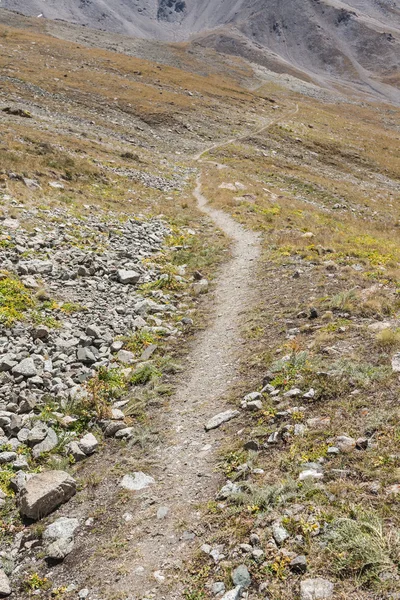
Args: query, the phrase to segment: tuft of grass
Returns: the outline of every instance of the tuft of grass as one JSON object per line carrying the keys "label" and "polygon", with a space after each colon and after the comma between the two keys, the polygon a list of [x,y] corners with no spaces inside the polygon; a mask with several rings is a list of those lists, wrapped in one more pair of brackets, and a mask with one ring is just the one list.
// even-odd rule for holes
{"label": "tuft of grass", "polygon": [[398,347],[400,344],[400,332],[398,329],[394,330],[388,328],[379,332],[376,336],[376,338],[378,345],[385,349],[392,349]]}
{"label": "tuft of grass", "polygon": [[135,370],[130,379],[130,383],[133,385],[144,385],[151,381],[158,378],[162,375],[161,371],[156,368],[153,364],[149,363],[140,366]]}
{"label": "tuft of grass", "polygon": [[398,530],[387,531],[382,520],[376,513],[357,510],[349,517],[336,519],[333,523],[328,534],[328,550],[333,560],[331,564],[333,571],[343,577],[353,576],[364,584],[379,580],[380,574],[389,571],[396,575],[400,562],[400,536]]}

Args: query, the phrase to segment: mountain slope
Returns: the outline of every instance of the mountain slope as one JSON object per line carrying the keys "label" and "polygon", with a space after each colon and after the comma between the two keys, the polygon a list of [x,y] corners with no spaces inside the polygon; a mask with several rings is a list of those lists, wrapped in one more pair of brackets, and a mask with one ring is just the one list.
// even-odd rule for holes
{"label": "mountain slope", "polygon": [[256,62],[264,63],[266,57],[282,65],[286,64],[316,76],[368,82],[369,77],[397,86],[400,61],[400,6],[397,0],[300,0],[135,0],[68,0],[61,5],[57,0],[34,0],[28,4],[20,0],[4,0],[2,7],[29,15],[64,20],[91,27],[140,37],[171,41],[182,41],[195,37],[196,41],[235,54],[244,54]]}

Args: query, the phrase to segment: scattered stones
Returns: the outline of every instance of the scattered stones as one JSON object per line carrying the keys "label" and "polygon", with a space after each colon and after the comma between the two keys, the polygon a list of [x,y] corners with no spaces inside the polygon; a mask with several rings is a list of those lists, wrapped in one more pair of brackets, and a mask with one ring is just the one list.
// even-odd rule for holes
{"label": "scattered stones", "polygon": [[210,419],[205,426],[205,430],[208,431],[220,427],[224,423],[228,422],[239,415],[239,411],[235,410],[228,410],[218,414]]}
{"label": "scattered stones", "polygon": [[119,486],[129,491],[138,491],[146,488],[155,483],[155,479],[147,475],[142,472],[136,472],[131,475],[125,475],[121,481]]}
{"label": "scattered stones", "polygon": [[334,589],[334,584],[328,580],[320,578],[310,579],[305,580],[300,583],[300,600],[327,600],[332,598]]}
{"label": "scattered stones", "polygon": [[37,520],[49,514],[60,505],[68,501],[76,492],[76,482],[68,473],[61,471],[46,471],[35,475],[28,480],[20,493],[19,502],[20,511],[22,515],[30,519]]}

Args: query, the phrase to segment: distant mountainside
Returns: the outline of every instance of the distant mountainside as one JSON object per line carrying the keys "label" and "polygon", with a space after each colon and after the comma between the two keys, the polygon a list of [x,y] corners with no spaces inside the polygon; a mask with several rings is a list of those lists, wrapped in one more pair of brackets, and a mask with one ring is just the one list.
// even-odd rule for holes
{"label": "distant mountainside", "polygon": [[63,20],[99,29],[145,38],[172,41],[192,40],[228,53],[238,54],[264,65],[281,69],[292,67],[315,76],[338,78],[350,81],[359,81],[374,88],[374,82],[400,87],[400,2],[395,0],[269,0],[62,0],[3,0],[2,7],[28,15]]}

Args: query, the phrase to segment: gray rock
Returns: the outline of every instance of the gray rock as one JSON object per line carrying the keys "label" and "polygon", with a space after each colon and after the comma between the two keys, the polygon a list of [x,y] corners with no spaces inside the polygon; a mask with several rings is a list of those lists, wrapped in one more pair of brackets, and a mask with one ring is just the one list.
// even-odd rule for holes
{"label": "gray rock", "polygon": [[48,431],[48,427],[42,423],[38,423],[31,429],[28,435],[27,439],[29,446],[33,446],[41,442],[46,438]]}
{"label": "gray rock", "polygon": [[289,567],[294,573],[303,574],[307,571],[307,561],[306,556],[302,555],[300,555],[296,557],[289,563]]}
{"label": "gray rock", "polygon": [[10,463],[16,460],[18,455],[14,452],[7,451],[3,452],[0,452],[0,464],[3,464]]}
{"label": "gray rock", "polygon": [[248,570],[247,565],[242,564],[233,570],[232,575],[232,581],[235,586],[239,586],[242,588],[246,588],[250,586],[251,582],[251,577]]}
{"label": "gray rock", "polygon": [[96,357],[90,349],[91,348],[85,347],[79,347],[77,351],[77,359],[84,364],[92,364],[96,362]]}
{"label": "gray rock", "polygon": [[118,270],[117,277],[118,275],[118,281],[123,284],[137,284],[140,278],[140,274],[135,271],[131,270],[127,270],[121,269],[122,270]]}
{"label": "gray rock", "polygon": [[98,441],[92,433],[88,433],[78,442],[79,448],[86,454],[84,455],[89,455],[94,453],[98,445]]}
{"label": "gray rock", "polygon": [[242,586],[238,586],[233,589],[227,592],[222,596],[221,600],[239,600],[241,594]]}
{"label": "gray rock", "polygon": [[147,475],[142,472],[136,472],[131,475],[125,475],[121,481],[119,486],[129,491],[138,491],[146,488],[151,485],[155,483],[155,481],[152,477]]}
{"label": "gray rock", "polygon": [[208,431],[216,428],[238,416],[240,413],[236,410],[228,410],[218,414],[210,419],[205,426],[205,430]]}
{"label": "gray rock", "polygon": [[305,580],[300,583],[300,600],[327,600],[332,598],[334,589],[334,584],[328,580],[320,578],[310,579]]}
{"label": "gray rock", "polygon": [[169,512],[169,508],[165,506],[161,506],[157,511],[157,519],[163,519],[166,517]]}
{"label": "gray rock", "polygon": [[113,353],[117,352],[123,348],[124,342],[121,340],[115,340],[112,344],[110,349]]}
{"label": "gray rock", "polygon": [[33,359],[29,357],[22,360],[22,361],[12,368],[12,372],[16,375],[21,375],[28,378],[36,376],[38,373]]}
{"label": "gray rock", "polygon": [[248,402],[245,408],[249,411],[253,411],[262,410],[263,406],[262,401],[260,400],[256,400],[254,401]]}
{"label": "gray rock", "polygon": [[57,446],[58,442],[58,437],[55,431],[51,428],[49,428],[46,435],[45,439],[41,442],[35,445],[32,451],[33,458],[38,458],[42,453],[49,452]]}
{"label": "gray rock", "polygon": [[288,531],[284,528],[280,522],[275,522],[272,526],[272,534],[277,544],[280,545],[287,539],[290,537]]}
{"label": "gray rock", "polygon": [[232,495],[237,493],[240,491],[240,487],[238,484],[228,480],[225,486],[222,487],[217,494],[216,499],[219,500],[224,500],[228,498]]}
{"label": "gray rock", "polygon": [[74,544],[74,540],[70,538],[60,538],[48,544],[46,544],[45,549],[46,557],[56,561],[60,561],[64,559],[73,550]]}
{"label": "gray rock", "polygon": [[319,480],[323,479],[324,476],[322,472],[315,469],[306,469],[299,474],[299,481],[312,480]]}
{"label": "gray rock", "polygon": [[4,372],[12,370],[12,368],[16,366],[18,362],[14,360],[11,355],[5,355],[0,358],[0,372]]}
{"label": "gray rock", "polygon": [[212,584],[211,589],[212,594],[216,596],[223,594],[225,591],[225,586],[224,582],[216,582]]}
{"label": "gray rock", "polygon": [[63,471],[45,471],[35,475],[27,481],[24,487],[20,492],[19,503],[20,510],[23,516],[31,519],[36,520],[48,515],[60,505],[68,501],[76,492],[76,481],[67,473]]}
{"label": "gray rock", "polygon": [[54,540],[63,537],[73,537],[74,533],[79,526],[79,520],[75,518],[60,517],[46,528],[43,533],[43,538],[45,541]]}
{"label": "gray rock", "polygon": [[254,392],[247,394],[243,399],[244,402],[250,402],[254,401],[259,400],[262,398],[262,394],[259,392]]}
{"label": "gray rock", "polygon": [[95,325],[90,325],[87,327],[85,332],[87,336],[91,338],[98,339],[102,337],[101,332],[99,327]]}
{"label": "gray rock", "polygon": [[66,454],[72,456],[75,461],[75,462],[79,462],[81,460],[85,459],[87,456],[80,448],[77,442],[76,441],[72,441],[65,447]]}
{"label": "gray rock", "polygon": [[398,353],[393,356],[391,361],[392,369],[395,372],[400,372],[400,353]]}
{"label": "gray rock", "polygon": [[0,568],[0,597],[6,597],[10,595],[12,590],[11,589],[10,582],[8,577],[4,571],[4,570]]}
{"label": "gray rock", "polygon": [[342,453],[349,453],[353,451],[355,449],[356,445],[356,440],[353,438],[346,436],[342,435],[344,436],[338,436],[335,441],[336,441],[336,445]]}
{"label": "gray rock", "polygon": [[118,359],[121,363],[126,364],[131,364],[135,359],[135,354],[132,352],[125,350],[119,350],[117,356]]}

